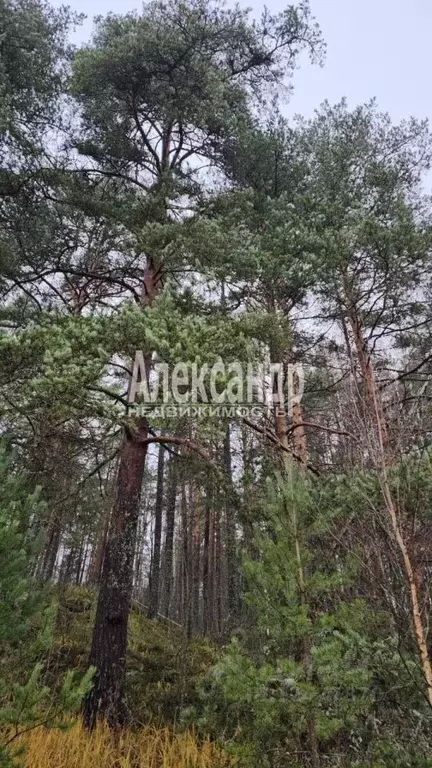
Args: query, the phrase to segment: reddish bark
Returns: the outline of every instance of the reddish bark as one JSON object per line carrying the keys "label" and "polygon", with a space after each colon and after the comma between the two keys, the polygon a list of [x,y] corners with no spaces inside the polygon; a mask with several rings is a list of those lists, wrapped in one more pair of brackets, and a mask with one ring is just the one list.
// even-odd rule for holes
{"label": "reddish bark", "polygon": [[[134,551],[138,521],[141,487],[147,448],[127,433],[121,450],[117,481],[116,496],[102,570],[100,589],[89,661],[96,669],[93,689],[83,703],[83,717],[86,727],[93,728],[98,718],[104,718],[112,726],[123,725],[127,718],[125,691],[125,679],[128,621],[132,596]],[[142,423],[141,428],[144,433],[147,424]]]}

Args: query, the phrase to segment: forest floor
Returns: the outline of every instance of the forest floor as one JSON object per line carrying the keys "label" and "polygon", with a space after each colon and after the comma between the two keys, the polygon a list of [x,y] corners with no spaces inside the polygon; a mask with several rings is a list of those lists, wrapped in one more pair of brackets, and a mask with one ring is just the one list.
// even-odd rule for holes
{"label": "forest floor", "polygon": [[[129,627],[127,670],[127,696],[131,720],[135,726],[152,725],[171,726],[176,723],[182,710],[198,702],[198,688],[203,676],[218,659],[218,649],[206,638],[188,639],[185,632],[175,623],[158,619],[148,620],[144,612],[136,603],[130,615]],[[49,684],[54,684],[68,670],[72,669],[84,672],[87,668],[96,600],[95,592],[87,588],[60,587],[58,597],[59,603],[53,644],[44,663],[47,672]]]}
{"label": "forest floor", "polygon": [[[86,733],[79,720],[66,725],[65,729],[38,727],[22,734],[15,742],[18,751],[24,747],[20,762],[26,768],[225,768],[237,765],[236,761],[226,755],[220,746],[198,739],[195,733],[175,729],[182,708],[195,704],[197,698],[199,680],[217,658],[216,648],[206,640],[188,640],[181,628],[165,620],[148,620],[137,604],[130,616],[127,683],[131,728],[115,734],[102,724],[90,734]],[[84,672],[87,668],[96,593],[86,588],[57,587],[58,608],[54,632],[54,641],[44,662],[47,683],[54,686],[67,670],[73,669]]]}

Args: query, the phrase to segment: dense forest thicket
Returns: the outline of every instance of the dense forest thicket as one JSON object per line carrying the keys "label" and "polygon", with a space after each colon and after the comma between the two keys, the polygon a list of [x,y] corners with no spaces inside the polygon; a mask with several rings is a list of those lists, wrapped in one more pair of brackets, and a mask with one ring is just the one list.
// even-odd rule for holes
{"label": "dense forest thicket", "polygon": [[325,66],[325,43],[306,1],[256,20],[247,10],[212,0],[151,0],[140,13],[99,17],[91,41],[78,49],[68,43],[79,16],[39,0],[0,0],[0,765],[33,768],[123,767],[420,768],[432,767],[432,411],[432,199],[426,194],[432,142],[427,122],[411,118],[397,125],[373,101],[350,110],[345,102],[321,105],[312,121],[282,116],[302,55]]}

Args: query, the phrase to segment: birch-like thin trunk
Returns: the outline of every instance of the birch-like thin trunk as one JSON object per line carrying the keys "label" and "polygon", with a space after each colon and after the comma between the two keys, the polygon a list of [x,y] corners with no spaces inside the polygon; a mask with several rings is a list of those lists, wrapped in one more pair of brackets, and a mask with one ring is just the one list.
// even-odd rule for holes
{"label": "birch-like thin trunk", "polygon": [[374,424],[377,438],[378,470],[383,498],[395,540],[401,556],[410,599],[412,626],[425,681],[428,702],[432,707],[432,665],[427,643],[427,637],[421,613],[421,598],[418,585],[419,581],[409,551],[400,520],[400,511],[393,497],[387,469],[393,460],[381,394],[377,386],[371,352],[365,336],[362,320],[357,308],[346,273],[343,273],[343,281],[349,321],[365,385],[364,394],[365,403],[370,419]]}

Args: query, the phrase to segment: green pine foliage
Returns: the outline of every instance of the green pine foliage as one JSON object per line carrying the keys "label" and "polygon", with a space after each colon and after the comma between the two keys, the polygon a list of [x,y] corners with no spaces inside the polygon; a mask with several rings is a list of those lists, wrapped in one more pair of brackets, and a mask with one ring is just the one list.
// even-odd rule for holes
{"label": "green pine foliage", "polygon": [[[302,766],[308,762],[307,727],[314,721],[320,750],[328,765],[367,766],[373,766],[414,765],[423,759],[430,716],[421,693],[421,676],[415,654],[401,651],[391,616],[385,612],[375,613],[353,588],[359,568],[359,557],[331,553],[337,538],[337,525],[349,509],[349,493],[343,495],[344,479],[330,489],[320,481],[311,482],[298,473],[290,486],[280,475],[268,482],[263,501],[262,519],[255,527],[255,557],[245,557],[246,600],[254,622],[248,633],[239,632],[203,682],[200,707],[185,712],[185,722],[197,722],[202,730],[230,745],[235,754],[249,755],[247,765]],[[410,726],[418,728],[419,742],[414,749],[400,741],[394,746],[397,731],[405,717],[413,718]],[[395,695],[405,697],[403,710],[398,707],[391,716],[389,700]],[[300,548],[305,577],[304,594],[299,585],[298,556]],[[295,505],[298,528],[294,532],[291,511]],[[339,763],[339,756],[343,754],[350,763]],[[305,648],[310,660],[304,664]]]}

